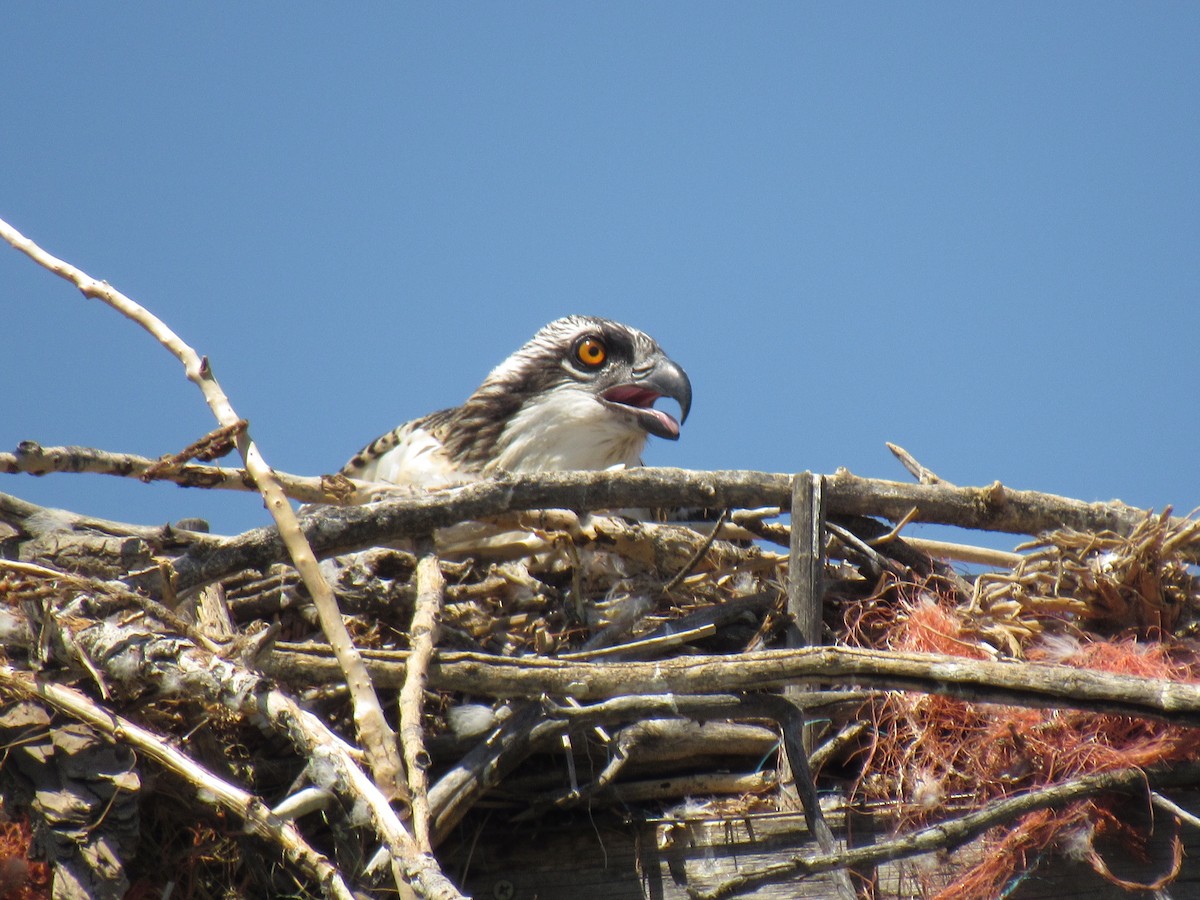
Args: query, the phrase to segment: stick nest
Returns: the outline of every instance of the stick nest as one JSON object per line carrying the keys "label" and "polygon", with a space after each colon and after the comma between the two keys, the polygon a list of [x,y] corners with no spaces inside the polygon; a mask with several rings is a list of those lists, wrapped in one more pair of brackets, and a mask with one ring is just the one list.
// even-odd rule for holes
{"label": "stick nest", "polygon": [[[376,839],[351,791],[228,692],[199,690],[180,662],[182,652],[207,654],[248,672],[271,671],[273,685],[350,742],[356,734],[344,684],[281,674],[268,663],[279,652],[328,658],[307,597],[288,565],[238,573],[171,606],[114,574],[112,556],[73,555],[69,572],[45,539],[16,533],[7,540],[15,560],[0,569],[0,621],[8,669],[73,688],[96,706],[162,734],[211,773],[273,806],[313,786],[328,796],[297,821],[308,843],[362,890],[374,890]],[[514,660],[542,657],[615,663],[782,648],[788,642],[787,555],[770,547],[787,530],[762,511],[688,525],[550,512],[458,527],[439,536],[437,568],[445,582],[436,632],[437,653],[464,652]],[[796,809],[801,796],[783,756],[788,720],[743,699],[723,713],[704,706],[714,695],[678,699],[675,713],[654,713],[654,696],[615,697],[592,710],[568,697],[503,698],[483,680],[473,692],[429,688],[423,693],[419,741],[435,858],[453,861],[452,881],[470,881],[470,852],[486,823],[534,835],[552,822],[658,820],[660,849],[676,842],[686,822],[715,815],[736,818]],[[1200,524],[1163,515],[1145,517],[1130,534],[1053,531],[1028,544],[1013,568],[964,574],[912,551],[901,538],[868,546],[877,532],[846,524],[862,541],[831,539],[825,571],[825,640],[832,645],[946,655],[966,662],[1011,659],[1185,683],[1200,682],[1194,642],[1200,591],[1192,566]],[[0,884],[7,896],[37,896],[53,868],[61,896],[157,896],[169,883],[184,896],[322,896],[323,887],[262,836],[252,836],[186,772],[150,764],[113,734],[102,735],[16,689],[10,680],[2,696],[4,826]],[[821,787],[847,809],[867,810],[898,834],[1083,776],[1196,761],[1194,733],[1184,726],[1104,712],[985,704],[940,693],[857,692],[835,681],[792,697],[800,706],[826,704],[809,722],[810,761]],[[1014,817],[985,830],[983,857],[949,867],[912,867],[909,896],[995,897],[1053,854],[1084,862],[1118,885],[1098,846],[1114,835],[1139,848],[1147,834],[1118,811],[1128,797],[1097,795]],[[325,562],[356,645],[370,657],[404,659],[420,594],[416,547],[374,548]],[[857,891],[889,896],[858,869]],[[397,690],[384,686],[380,697],[394,713]],[[1177,853],[1162,882],[1179,869]]]}

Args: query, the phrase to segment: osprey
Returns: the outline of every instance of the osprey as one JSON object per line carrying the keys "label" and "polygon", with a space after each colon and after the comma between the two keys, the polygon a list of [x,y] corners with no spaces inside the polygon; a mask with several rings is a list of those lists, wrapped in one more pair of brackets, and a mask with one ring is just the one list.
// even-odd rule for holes
{"label": "osprey", "polygon": [[[434,488],[504,472],[594,470],[641,465],[641,454],[648,434],[675,441],[691,406],[691,384],[683,369],[663,353],[656,342],[641,331],[607,319],[575,315],[552,321],[493,371],[462,406],[440,411],[404,424],[372,441],[348,462],[341,473],[357,479]],[[663,396],[677,401],[680,409],[679,421],[653,405]]]}

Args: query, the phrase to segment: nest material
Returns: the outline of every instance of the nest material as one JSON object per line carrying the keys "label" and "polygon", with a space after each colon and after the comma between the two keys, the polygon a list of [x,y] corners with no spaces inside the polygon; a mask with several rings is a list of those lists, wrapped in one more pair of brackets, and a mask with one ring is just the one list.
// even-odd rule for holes
{"label": "nest material", "polygon": [[[489,528],[486,539],[455,533],[457,559],[440,559],[445,588],[438,647],[509,658],[642,659],[776,647],[785,642],[787,556],[747,541],[741,529],[649,523],[614,517],[559,514]],[[662,840],[679,841],[686,822],[705,816],[743,817],[796,809],[797,796],[780,751],[781,717],[744,698],[723,714],[679,700],[673,715],[649,714],[650,698],[572,718],[568,697],[551,716],[541,703],[444,692],[425,697],[424,735],[438,852],[456,858],[489,819],[534,829],[577,808],[618,821],[635,814],[663,820]],[[1190,637],[1200,593],[1185,553],[1194,551],[1200,524],[1149,516],[1128,536],[1059,531],[1043,536],[1012,570],[977,575],[969,585],[930,559],[914,568],[912,550],[892,555],[887,542],[862,553],[841,541],[843,559],[827,563],[826,625],[829,642],[983,660],[1006,656],[1176,681],[1200,682]],[[165,647],[158,684],[144,683],[144,670],[100,650],[102,628],[186,641],[217,640],[223,653],[254,667],[256,655],[273,652],[253,635],[310,646],[320,640],[306,596],[288,566],[238,574],[223,584],[224,625],[213,625],[203,608],[166,611],[116,582],[108,560],[97,576],[11,566],[0,581],[5,643],[10,668],[34,671],[90,694],[96,703],[169,734],[207,767],[274,804],[309,784],[328,790],[332,777],[218,690],[206,695],[173,669]],[[899,830],[922,828],[940,817],[1098,772],[1196,760],[1190,731],[1158,722],[1096,713],[982,705],[938,694],[887,693],[848,703],[844,693],[830,699],[815,747],[825,789],[843,788],[847,805],[864,801]],[[0,724],[10,763],[0,772],[10,813],[35,822],[30,857],[51,861],[61,896],[105,896],[178,884],[188,896],[224,896],[229,884],[249,895],[314,895],[317,885],[225,820],[222,815],[189,800],[190,789],[173,774],[116,756],[119,747],[88,732],[95,747],[63,744],[81,728],[54,714],[30,721],[28,702],[7,702]],[[1071,852],[1111,880],[1096,840],[1129,827],[1101,797],[1031,813],[987,833],[988,859],[935,877],[925,871],[918,893],[948,897],[992,897],[1048,852]],[[365,651],[407,651],[416,595],[417,556],[405,549],[375,549],[340,559],[329,566],[356,643]],[[335,802],[302,823],[308,839],[340,869],[359,879],[375,849],[359,809]],[[278,685],[353,740],[352,716],[343,690],[297,682]],[[68,817],[50,813],[53,791],[91,799]],[[103,843],[104,861],[71,866],[90,845],[80,841],[84,820],[89,841]],[[150,785],[170,802],[155,805],[152,820],[136,815]],[[67,775],[85,771],[91,782],[65,786]],[[760,535],[780,528],[741,519]]]}

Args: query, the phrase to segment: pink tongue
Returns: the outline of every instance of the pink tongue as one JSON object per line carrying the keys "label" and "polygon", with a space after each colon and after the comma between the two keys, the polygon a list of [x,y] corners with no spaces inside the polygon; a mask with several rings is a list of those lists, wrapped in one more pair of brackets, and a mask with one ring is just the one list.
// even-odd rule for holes
{"label": "pink tongue", "polygon": [[678,436],[679,432],[679,428],[678,424],[671,416],[664,412],[655,408],[647,408],[646,411],[652,414],[660,421],[667,432],[674,436]]}
{"label": "pink tongue", "polygon": [[623,404],[642,411],[656,418],[662,427],[665,433],[673,438],[679,436],[679,425],[675,419],[667,413],[653,407],[653,403],[663,395],[651,390],[632,385],[620,385],[605,392],[604,397],[611,402]]}

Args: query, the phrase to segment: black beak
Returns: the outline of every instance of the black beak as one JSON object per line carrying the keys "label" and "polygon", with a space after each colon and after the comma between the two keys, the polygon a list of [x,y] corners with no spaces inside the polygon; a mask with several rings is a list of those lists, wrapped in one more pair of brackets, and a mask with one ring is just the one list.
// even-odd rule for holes
{"label": "black beak", "polygon": [[[681,425],[686,419],[690,410],[692,395],[690,381],[685,371],[672,360],[660,353],[655,357],[653,365],[643,374],[636,373],[630,382],[613,387],[604,392],[603,399],[611,403],[618,404],[633,412],[641,425],[647,432],[661,438],[672,440],[678,439]],[[653,403],[662,396],[675,400],[680,405],[680,418],[678,422],[667,413],[654,407]]]}

